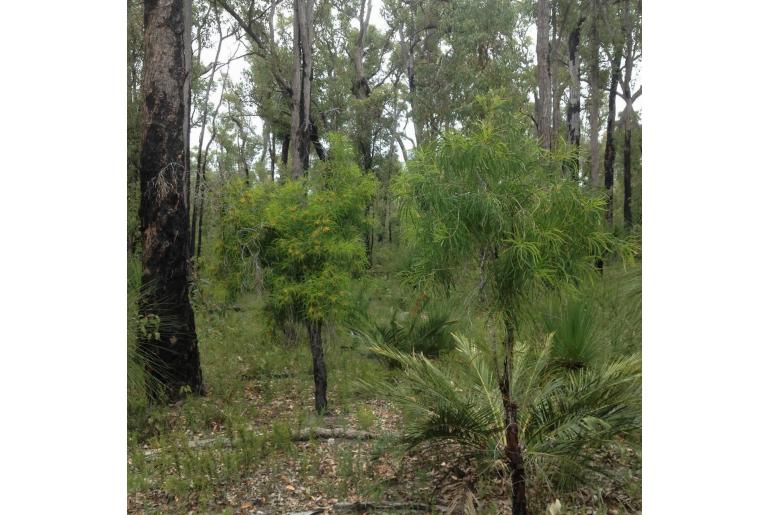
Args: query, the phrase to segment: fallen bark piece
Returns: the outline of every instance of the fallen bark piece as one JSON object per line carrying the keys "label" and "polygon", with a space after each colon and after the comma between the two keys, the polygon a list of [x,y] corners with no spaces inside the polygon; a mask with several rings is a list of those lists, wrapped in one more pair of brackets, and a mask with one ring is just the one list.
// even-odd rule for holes
{"label": "fallen bark piece", "polygon": [[[229,438],[223,437],[218,437],[214,438],[209,438],[197,439],[188,441],[188,448],[194,449],[208,447],[216,444],[220,444],[225,447],[232,447],[232,442]],[[146,457],[152,457],[162,452],[165,449],[145,449],[143,452]]]}
{"label": "fallen bark piece", "polygon": [[292,440],[297,441],[307,441],[314,437],[317,438],[326,438],[353,439],[364,440],[378,438],[377,434],[365,431],[359,430],[340,428],[307,428],[292,436]]}

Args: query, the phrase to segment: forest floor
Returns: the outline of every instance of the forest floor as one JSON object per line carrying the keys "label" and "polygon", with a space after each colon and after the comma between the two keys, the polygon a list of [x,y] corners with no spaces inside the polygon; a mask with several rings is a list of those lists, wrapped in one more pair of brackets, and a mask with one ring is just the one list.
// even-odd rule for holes
{"label": "forest floor", "polygon": [[[478,514],[510,513],[510,485],[494,472],[480,473],[475,463],[451,446],[418,448],[407,451],[395,445],[401,416],[392,406],[361,386],[358,380],[373,381],[394,374],[388,366],[353,346],[350,337],[341,329],[325,331],[328,373],[330,413],[322,418],[314,414],[310,353],[303,334],[295,346],[272,340],[263,320],[257,296],[244,296],[236,309],[218,310],[198,309],[197,318],[203,373],[209,394],[166,408],[149,408],[129,398],[128,513],[218,513],[241,514],[335,513],[463,513],[463,507],[472,505]],[[597,477],[594,487],[559,497],[563,513],[636,513],[641,511],[641,456],[620,442],[596,458],[608,475]],[[529,497],[533,513],[540,513],[557,498],[544,488],[533,487]],[[314,428],[335,429],[337,434],[297,440],[301,431]]]}

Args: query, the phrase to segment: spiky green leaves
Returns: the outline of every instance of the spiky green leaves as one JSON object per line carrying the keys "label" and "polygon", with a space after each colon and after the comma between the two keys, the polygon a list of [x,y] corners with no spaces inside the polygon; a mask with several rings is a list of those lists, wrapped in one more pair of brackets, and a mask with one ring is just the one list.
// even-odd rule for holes
{"label": "spiky green leaves", "polygon": [[447,133],[434,148],[420,152],[401,178],[399,185],[400,201],[418,255],[409,276],[416,283],[451,282],[454,273],[477,263],[488,278],[484,281],[503,311],[513,310],[526,294],[539,286],[557,287],[573,283],[592,268],[596,259],[609,252],[620,251],[627,256],[629,248],[603,229],[604,202],[558,172],[559,163],[527,133],[527,121],[506,114],[498,108],[490,107],[490,111],[466,133]]}
{"label": "spiky green leaves", "polygon": [[[550,370],[552,347],[549,341],[542,344],[517,344],[512,359],[510,385],[519,409],[520,437],[523,444],[527,464],[540,476],[561,480],[567,472],[578,481],[583,473],[594,469],[592,462],[597,451],[620,436],[638,436],[641,424],[641,360],[639,354],[616,360],[602,367],[589,367],[576,371]],[[492,350],[457,335],[457,352],[455,361],[439,365],[420,355],[404,353],[384,345],[371,346],[374,352],[398,361],[404,371],[397,385],[387,382],[373,386],[403,408],[407,415],[403,435],[405,442],[411,445],[428,441],[451,441],[462,445],[493,461],[502,454],[505,444],[502,404]]]}
{"label": "spiky green leaves", "polygon": [[328,161],[315,163],[308,177],[279,184],[266,183],[241,192],[231,201],[223,219],[225,231],[225,256],[240,263],[239,269],[248,274],[259,268],[268,294],[268,308],[276,314],[290,311],[311,320],[333,318],[343,313],[348,307],[352,278],[364,271],[367,261],[362,236],[365,223],[364,210],[376,187],[372,178],[361,173],[349,144],[340,137],[332,136]]}

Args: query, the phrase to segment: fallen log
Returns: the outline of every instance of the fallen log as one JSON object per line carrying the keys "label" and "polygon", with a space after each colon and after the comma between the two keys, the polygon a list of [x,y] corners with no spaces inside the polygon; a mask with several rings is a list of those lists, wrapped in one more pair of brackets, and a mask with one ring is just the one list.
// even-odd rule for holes
{"label": "fallen log", "polygon": [[361,513],[381,511],[412,512],[430,512],[431,508],[428,504],[405,502],[370,502],[361,501],[351,503],[343,502],[337,503],[327,507],[320,507],[298,512],[292,512],[287,515],[319,515],[329,513]]}
{"label": "fallen log", "polygon": [[[378,438],[380,435],[365,431],[336,427],[338,428],[306,428],[297,433],[292,434],[291,440],[297,442],[305,442],[314,439],[335,439],[366,440]],[[203,448],[219,444],[224,447],[233,447],[233,443],[231,439],[226,437],[216,437],[212,438],[203,438],[188,441],[188,447],[192,449]],[[143,452],[146,457],[153,457],[161,453],[165,449],[146,449]]]}
{"label": "fallen log", "polygon": [[326,439],[334,438],[340,439],[364,440],[378,438],[377,434],[365,431],[341,428],[308,428],[292,435],[292,441],[307,441],[313,438]]}

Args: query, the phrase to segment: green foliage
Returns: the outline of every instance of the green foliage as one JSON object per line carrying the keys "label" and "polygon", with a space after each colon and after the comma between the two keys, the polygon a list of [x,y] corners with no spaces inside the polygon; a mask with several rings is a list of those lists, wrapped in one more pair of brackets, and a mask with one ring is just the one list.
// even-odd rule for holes
{"label": "green foliage", "polygon": [[277,320],[287,320],[291,314],[310,320],[320,320],[341,317],[350,307],[353,279],[364,272],[367,262],[362,236],[365,225],[364,210],[374,191],[373,179],[363,175],[357,166],[351,146],[341,138],[331,137],[331,147],[327,161],[315,163],[307,178],[287,181],[281,184],[265,183],[245,190],[239,180],[231,184],[222,221],[223,237],[220,248],[222,259],[221,271],[231,274],[230,285],[233,290],[261,282],[267,293],[266,307]]}
{"label": "green foliage", "polygon": [[604,353],[603,342],[599,337],[597,320],[598,314],[596,309],[591,300],[585,297],[575,296],[570,296],[565,300],[559,299],[553,300],[548,304],[541,318],[542,326],[546,332],[553,334],[552,360],[555,365],[573,369],[583,368],[598,361]]}
{"label": "green foliage", "polygon": [[[451,311],[447,305],[443,303],[430,301],[421,296],[410,311],[403,311],[393,308],[389,319],[386,323],[368,322],[361,326],[354,328],[354,332],[358,339],[366,345],[385,345],[406,353],[420,353],[427,357],[435,358],[450,351],[454,348],[454,341],[449,330],[458,321],[453,318]],[[397,360],[390,363],[397,364]]]}
{"label": "green foliage", "polygon": [[481,269],[483,284],[501,311],[511,316],[525,297],[541,287],[559,287],[573,285],[583,276],[593,270],[596,259],[616,250],[627,258],[633,249],[604,229],[604,199],[580,188],[576,183],[560,176],[560,160],[540,148],[529,132],[529,122],[505,109],[504,103],[494,98],[480,99],[486,114],[465,133],[447,132],[435,148],[422,150],[400,178],[398,189],[404,219],[409,222],[411,241],[417,257],[407,277],[415,283],[450,286],[463,269],[472,264]]}
{"label": "green foliage", "polygon": [[[600,368],[587,367],[579,370],[549,369],[553,350],[549,340],[543,345],[518,343],[513,353],[510,379],[512,392],[519,408],[519,430],[527,464],[535,475],[553,484],[565,482],[569,478],[580,481],[593,469],[592,458],[598,450],[618,437],[637,438],[641,427],[641,360],[638,354],[614,360]],[[414,445],[428,441],[445,441],[458,443],[490,464],[501,458],[505,443],[503,408],[495,367],[495,355],[489,348],[475,344],[461,336],[457,336],[457,353],[453,362],[437,364],[420,355],[408,354],[383,345],[373,346],[374,351],[401,364],[403,371],[399,384],[383,381],[365,385],[384,394],[404,409],[406,416],[402,435],[405,444]]]}

